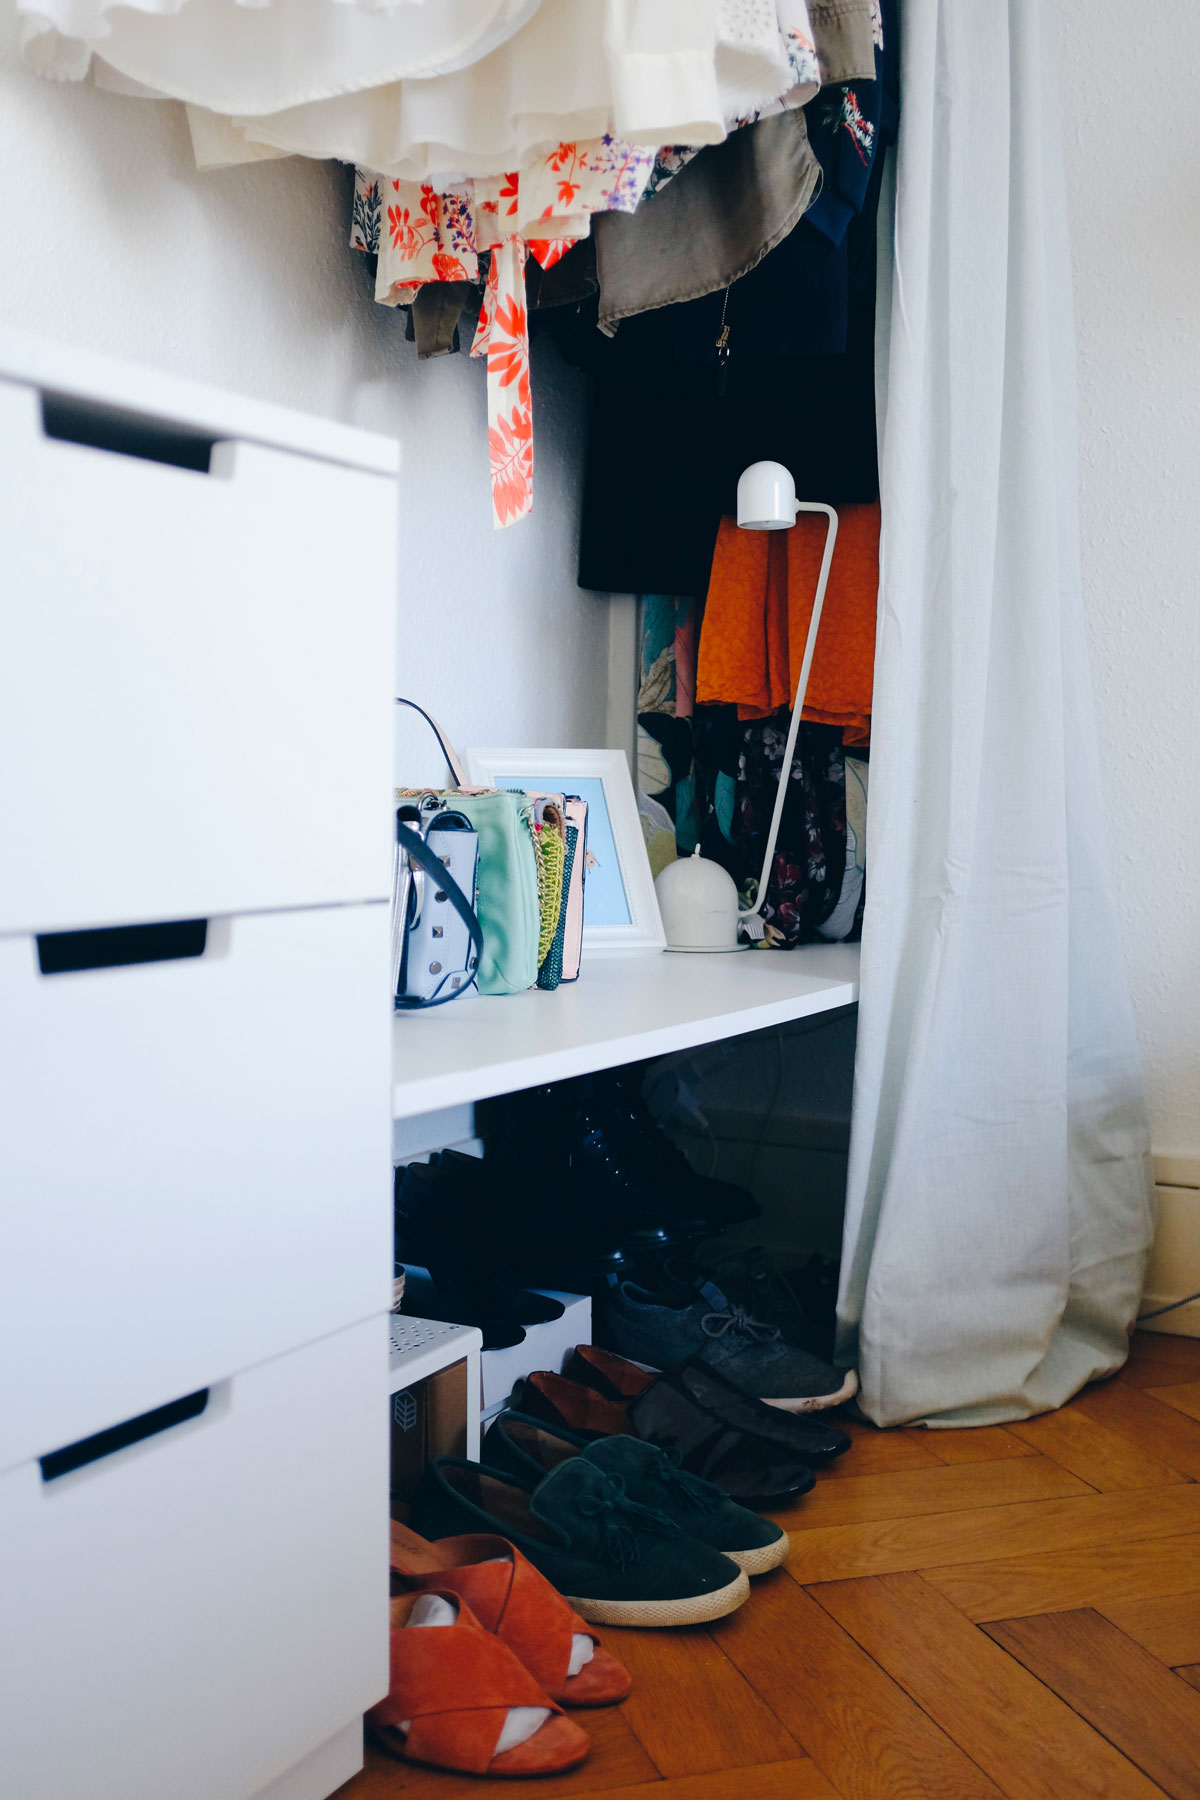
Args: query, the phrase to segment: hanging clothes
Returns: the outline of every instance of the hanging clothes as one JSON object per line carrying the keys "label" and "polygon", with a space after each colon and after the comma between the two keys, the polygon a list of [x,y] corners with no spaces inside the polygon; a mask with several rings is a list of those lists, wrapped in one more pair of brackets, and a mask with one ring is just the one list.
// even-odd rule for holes
{"label": "hanging clothes", "polygon": [[847,751],[844,757],[845,787],[846,857],[840,895],[835,908],[817,928],[818,937],[827,941],[852,941],[860,937],[865,901],[866,878],[867,806],[869,786],[869,762],[864,754],[856,755]]}
{"label": "hanging clothes", "polygon": [[416,289],[426,283],[474,282],[479,276],[474,190],[438,193],[432,186],[403,183],[356,170],[351,232],[351,246],[378,256],[376,300],[389,305],[412,296],[399,290]]}
{"label": "hanging clothes", "polygon": [[275,112],[324,96],[358,92],[385,82],[433,78],[464,69],[487,57],[523,28],[537,11],[541,0],[438,0],[438,4],[389,6],[364,0],[291,0],[291,4],[231,5],[224,0],[188,0],[186,5],[164,5],[158,0],[17,0],[23,57],[34,71],[62,80],[84,79],[96,54],[100,85],[127,87],[192,101],[220,112]]}
{"label": "hanging clothes", "polygon": [[[543,0],[527,26],[490,56],[456,73],[427,80],[376,85],[361,94],[336,96],[309,107],[231,119],[232,131],[243,140],[313,157],[334,157],[404,181],[453,187],[465,178],[495,177],[526,166],[562,141],[593,140],[608,134],[655,149],[659,141],[641,65],[620,40],[620,21],[611,17],[617,0]],[[666,0],[666,15],[678,28],[643,59],[646,74],[657,74],[662,117],[685,116],[684,133],[703,143],[720,141],[713,1],[685,10],[679,0]]]}
{"label": "hanging clothes", "polygon": [[765,950],[787,949],[813,940],[839,904],[847,862],[845,771],[841,730],[824,724],[802,724],[787,779],[780,829],[764,898],[756,890],[783,767],[790,716],[785,709],[767,719],[741,726],[731,839],[739,854],[739,873],[734,875],[745,898],[753,900],[766,929],[756,947]]}
{"label": "hanging clothes", "polygon": [[688,855],[698,840],[692,725],[694,711],[699,605],[693,597],[649,595],[641,598],[641,672],[637,701],[637,766],[639,791],[663,810],[672,823],[678,853]]}
{"label": "hanging clothes", "polygon": [[[874,78],[876,40],[882,43],[880,0],[845,0],[809,7],[804,0],[778,0],[776,11],[792,81],[784,93],[726,119],[730,132],[782,111],[800,109],[814,98],[822,85]],[[673,143],[660,149],[647,191],[647,198],[654,198],[699,152],[699,147]]]}
{"label": "hanging clothes", "polygon": [[375,85],[369,92],[265,116],[232,119],[232,132],[248,146],[269,145],[311,156],[335,156],[409,180],[443,180],[500,173],[551,149],[556,142],[612,135],[656,151],[669,138],[700,146],[723,141],[727,117],[770,99],[789,84],[788,60],[773,0],[655,0],[652,8],[630,0],[542,0],[534,19],[492,55],[458,72],[430,80]]}
{"label": "hanging clothes", "polygon": [[[660,198],[631,217],[605,219],[596,229],[600,328],[611,332],[619,321],[644,311],[723,290],[748,274],[791,233],[802,214],[816,213],[839,222],[825,233],[839,243],[852,214],[862,209],[875,151],[875,136],[883,106],[880,80],[884,39],[880,0],[849,0],[845,8],[823,9],[820,43],[812,34],[803,0],[780,6],[780,21],[793,48],[792,72],[804,75],[787,94],[731,122],[725,144],[704,150],[675,145],[660,151],[646,189],[647,198]],[[859,125],[854,171],[845,173],[833,207],[821,205],[833,174],[841,174],[841,144],[832,123],[850,109]],[[822,91],[819,106],[807,107],[819,91],[815,78],[821,65],[838,70],[838,80],[857,83]],[[825,140],[820,157],[808,140],[809,118],[818,114]]]}
{"label": "hanging clothes", "polygon": [[518,173],[466,183],[450,192],[356,170],[350,245],[377,256],[376,299],[386,305],[410,304],[432,284],[447,284],[454,296],[426,325],[436,335],[428,354],[448,347],[471,285],[480,278],[480,256],[489,253],[483,302],[470,354],[486,358],[489,450],[494,525],[503,527],[528,514],[533,503],[533,444],[525,270],[530,255],[544,271],[551,269],[590,227],[593,213],[611,208],[630,211],[637,206],[653,165],[653,152],[606,137],[583,143],[561,143]]}
{"label": "hanging clothes", "polygon": [[408,308],[409,317],[406,337],[417,345],[418,361],[430,360],[453,352],[459,348],[459,329],[469,325],[473,337],[483,297],[476,283],[467,279],[425,283],[415,290]]}
{"label": "hanging clothes", "polygon": [[755,266],[791,232],[813,199],[822,170],[809,145],[804,111],[796,110],[761,119],[731,133],[724,143],[693,158],[653,203],[624,216],[608,215],[596,222],[595,237],[600,294],[598,314],[601,330],[611,331],[622,318],[726,289]]}
{"label": "hanging clothes", "polygon": [[819,67],[818,86],[825,86],[870,77],[873,71],[872,51],[881,48],[885,30],[881,0],[808,0],[810,26]]}
{"label": "hanging clothes", "polygon": [[211,168],[281,153],[344,160],[403,180],[443,182],[502,174],[562,141],[613,135],[656,150],[664,143],[717,144],[725,138],[728,121],[776,98],[792,84],[791,62],[774,0],[572,0],[438,0],[438,4],[393,6],[301,0],[301,26],[291,5],[230,5],[227,0],[194,0],[167,10],[152,0],[20,0],[27,60],[42,72],[79,79],[93,62],[96,82],[129,93],[189,102],[198,161]]}
{"label": "hanging clothes", "polygon": [[[826,519],[821,515],[801,515],[791,531],[742,531],[731,517],[721,521],[701,630],[697,687],[698,702],[735,704],[743,720],[765,717],[792,704],[805,648],[826,537]],[[802,718],[842,727],[847,744],[863,745],[870,739],[879,565],[880,510],[877,503],[841,507],[835,547]]]}
{"label": "hanging clothes", "polygon": [[690,597],[648,595],[642,597],[641,672],[637,701],[638,712],[656,711],[674,717],[689,718],[694,710],[698,635],[698,602]]}
{"label": "hanging clothes", "polygon": [[[877,150],[891,139],[894,120],[886,102],[899,43],[895,6],[890,3],[883,15],[881,70],[885,96],[862,205],[837,244],[809,224],[807,216],[732,285],[680,304],[664,305],[623,318],[615,337],[581,342],[564,319],[564,340],[595,376],[581,519],[578,583],[601,592],[706,592],[720,517],[735,512],[737,479],[756,459],[778,460],[793,471],[798,493],[837,505],[869,502],[877,497],[874,320],[876,273],[876,213],[884,160]],[[640,212],[648,221],[711,152],[707,150]],[[652,282],[656,273],[649,263],[631,266],[630,284]],[[654,495],[652,507],[630,506],[633,492]],[[758,133],[786,122],[773,118],[750,128]],[[874,57],[870,9],[865,12],[869,52]],[[686,277],[675,239],[667,249]],[[611,303],[601,282],[600,308]]]}
{"label": "hanging clothes", "polygon": [[[569,344],[595,374],[583,492],[578,580],[584,588],[623,592],[706,593],[721,515],[735,512],[738,475],[754,460],[776,459],[792,470],[799,494],[838,505],[873,501],[877,494],[874,391],[875,185],[842,246],[835,247],[801,221],[790,236],[729,291],[623,320],[615,340],[594,332]],[[723,368],[714,347],[726,324],[732,353]],[[653,504],[630,504],[633,495],[653,496]]]}
{"label": "hanging clothes", "polygon": [[492,249],[483,307],[470,355],[486,357],[489,455],[494,526],[501,527],[530,512],[533,498],[533,448],[529,345],[524,290],[524,273],[527,251],[524,241],[516,234],[501,238]]}
{"label": "hanging clothes", "polygon": [[[639,723],[652,722],[673,752],[666,772],[675,784],[655,797],[674,818],[678,853],[686,856],[698,842],[704,855],[728,870],[746,904],[757,899],[756,891],[789,728],[786,710],[759,721],[739,722],[733,707],[698,706],[690,720],[669,719],[663,714],[646,714]],[[767,892],[759,911],[767,927],[760,948],[785,949],[814,938],[837,912],[848,868],[845,765],[839,728],[802,722],[787,789],[783,818]],[[685,753],[689,759],[686,779],[680,773]]]}
{"label": "hanging clothes", "polygon": [[870,80],[847,78],[824,89],[808,111],[811,142],[822,171],[821,189],[808,215],[810,225],[836,244],[841,242],[852,218],[863,208],[880,131],[893,137],[897,118],[896,60],[884,61],[885,28],[880,0],[874,0],[872,16],[874,67]]}
{"label": "hanging clothes", "polygon": [[552,267],[569,245],[590,232],[593,214],[613,209],[632,213],[638,204],[653,165],[653,152],[606,136],[589,142],[566,142],[499,180],[485,178],[440,191],[429,183],[415,184],[357,169],[350,239],[352,247],[379,255],[375,298],[385,305],[411,300],[411,290],[427,282],[473,281],[479,276],[478,253],[509,236],[521,236],[544,269]]}

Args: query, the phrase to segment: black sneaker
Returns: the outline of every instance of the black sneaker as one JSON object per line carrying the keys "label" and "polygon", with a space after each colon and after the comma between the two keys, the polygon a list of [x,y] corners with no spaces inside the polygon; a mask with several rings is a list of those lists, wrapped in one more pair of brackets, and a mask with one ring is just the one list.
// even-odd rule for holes
{"label": "black sneaker", "polygon": [[605,1293],[599,1307],[603,1343],[624,1357],[657,1368],[670,1368],[696,1355],[751,1396],[786,1412],[803,1413],[825,1410],[852,1399],[859,1388],[855,1371],[840,1371],[786,1340],[779,1328],[754,1318],[713,1284],[706,1284],[691,1304],[681,1304],[626,1281]]}
{"label": "black sneaker", "polygon": [[819,1316],[814,1316],[798,1295],[790,1278],[780,1271],[770,1253],[761,1246],[712,1255],[703,1266],[673,1251],[659,1260],[659,1278],[641,1283],[681,1304],[688,1303],[710,1283],[756,1319],[778,1328],[786,1339],[828,1363],[835,1345],[837,1264],[833,1264],[833,1313],[822,1306]]}

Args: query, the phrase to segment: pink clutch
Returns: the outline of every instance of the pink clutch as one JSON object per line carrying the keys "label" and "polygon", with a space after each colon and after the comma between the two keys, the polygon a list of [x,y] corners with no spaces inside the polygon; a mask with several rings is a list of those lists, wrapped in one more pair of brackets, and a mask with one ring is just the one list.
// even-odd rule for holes
{"label": "pink clutch", "polygon": [[586,850],[587,803],[578,797],[566,796],[563,805],[570,845],[572,830],[576,835],[567,879],[564,908],[565,928],[563,934],[561,981],[577,980],[580,969],[584,912],[584,890]]}

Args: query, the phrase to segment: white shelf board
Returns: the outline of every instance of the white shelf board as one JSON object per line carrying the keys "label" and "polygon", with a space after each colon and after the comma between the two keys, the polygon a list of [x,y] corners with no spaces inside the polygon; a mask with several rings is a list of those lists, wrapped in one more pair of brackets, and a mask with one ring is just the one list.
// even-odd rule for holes
{"label": "white shelf board", "polygon": [[645,952],[591,957],[577,981],[552,992],[533,990],[504,998],[473,995],[440,1007],[395,1015],[393,1048],[393,1118],[400,1119],[726,1038],[851,1004],[858,998],[858,945],[808,945],[789,952],[748,951],[709,955]]}
{"label": "white shelf board", "polygon": [[482,1347],[482,1333],[475,1327],[426,1320],[405,1314],[392,1314],[389,1319],[389,1393],[394,1394],[462,1360],[472,1353],[478,1356]]}

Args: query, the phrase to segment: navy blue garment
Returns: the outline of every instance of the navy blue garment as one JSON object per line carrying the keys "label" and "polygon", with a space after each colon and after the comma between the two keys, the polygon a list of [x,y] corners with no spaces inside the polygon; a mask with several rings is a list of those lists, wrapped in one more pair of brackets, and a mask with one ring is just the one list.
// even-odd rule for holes
{"label": "navy blue garment", "polygon": [[[730,360],[771,360],[844,354],[847,347],[849,276],[848,236],[844,235],[838,245],[807,227],[807,214],[779,245],[728,289],[665,310],[670,315],[669,354],[674,361],[713,363],[715,342],[724,325],[729,329]],[[637,321],[622,322],[621,332]]]}
{"label": "navy blue garment", "polygon": [[805,107],[809,144],[821,165],[823,178],[819,194],[804,216],[808,227],[837,245],[843,242],[851,219],[863,209],[879,144],[895,133],[895,93],[894,72],[898,64],[898,10],[894,0],[882,0],[883,48],[875,48],[876,80],[827,86]]}

